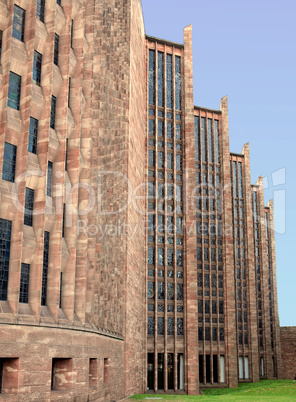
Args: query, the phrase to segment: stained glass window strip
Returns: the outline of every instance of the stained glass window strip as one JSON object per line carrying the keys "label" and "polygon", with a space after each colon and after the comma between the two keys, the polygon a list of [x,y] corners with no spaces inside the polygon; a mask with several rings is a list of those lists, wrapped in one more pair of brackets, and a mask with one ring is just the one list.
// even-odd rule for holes
{"label": "stained glass window strip", "polygon": [[181,140],[181,126],[182,125],[178,124],[176,126],[176,140]]}
{"label": "stained glass window strip", "polygon": [[4,149],[3,166],[2,175],[2,179],[7,181],[14,182],[15,178],[16,158],[17,148],[16,146],[9,143],[5,142]]}
{"label": "stained glass window strip", "polygon": [[178,154],[176,154],[176,169],[178,170],[182,170],[182,155]]}
{"label": "stained glass window strip", "polygon": [[25,197],[25,203],[24,220],[24,224],[28,226],[32,226],[33,224],[33,215],[34,195],[34,190],[30,189],[31,188],[26,188]]}
{"label": "stained glass window strip", "polygon": [[201,137],[202,155],[202,162],[207,162],[207,157],[206,140],[206,120],[203,116],[201,119]]}
{"label": "stained glass window strip", "polygon": [[238,162],[238,176],[239,192],[239,198],[243,198],[243,189],[242,172],[242,162]]}
{"label": "stained glass window strip", "polygon": [[158,151],[158,166],[159,168],[163,168],[164,166],[164,152],[160,151]]}
{"label": "stained glass window strip", "polygon": [[169,282],[168,284],[167,282],[167,299],[171,301],[174,300],[174,284]]}
{"label": "stained glass window strip", "polygon": [[158,335],[164,335],[164,317],[158,317],[157,319],[157,323]]}
{"label": "stained glass window strip", "polygon": [[55,33],[54,38],[54,57],[53,61],[55,65],[58,65],[59,51],[59,35]]}
{"label": "stained glass window strip", "polygon": [[179,56],[175,56],[175,106],[176,110],[181,110],[181,57]]}
{"label": "stained glass window strip", "polygon": [[37,146],[38,128],[38,120],[32,117],[30,117],[29,134],[28,151],[35,154],[37,153]]}
{"label": "stained glass window strip", "polygon": [[49,240],[50,236],[49,232],[45,231],[44,234],[44,241],[43,260],[43,267],[42,282],[41,305],[44,306],[46,305],[47,297],[47,281],[48,273],[49,253]]}
{"label": "stained glass window strip", "polygon": [[159,120],[158,123],[158,136],[163,137],[164,133],[164,122]]}
{"label": "stained glass window strip", "polygon": [[16,5],[14,5],[14,10],[13,27],[13,31],[12,36],[17,39],[21,41],[24,41],[25,21],[25,10]]}
{"label": "stained glass window strip", "polygon": [[233,162],[233,193],[234,197],[238,197],[238,193],[237,172],[237,164],[234,160]]}
{"label": "stained glass window strip", "polygon": [[9,268],[10,250],[11,238],[12,222],[8,220],[0,219],[0,300],[4,301],[7,300],[8,279],[9,275]]}
{"label": "stained glass window strip", "polygon": [[164,56],[163,52],[158,52],[158,106],[160,107],[164,107]]}
{"label": "stained glass window strip", "polygon": [[47,196],[52,196],[52,183],[53,167],[53,163],[50,161],[48,161],[47,179]]}
{"label": "stained glass window strip", "polygon": [[172,64],[172,55],[168,54],[167,55],[167,108],[171,108],[172,110],[173,104],[173,88],[172,81],[173,77]]}
{"label": "stained glass window strip", "polygon": [[177,318],[177,335],[180,336],[184,335],[183,324],[183,318]]}
{"label": "stained glass window strip", "polygon": [[215,161],[218,165],[220,162],[220,153],[219,136],[219,121],[215,120],[214,123],[214,127],[215,145]]}
{"label": "stained glass window strip", "polygon": [[30,265],[28,264],[22,263],[21,266],[20,286],[19,301],[21,303],[28,303],[29,289],[29,283]]}
{"label": "stained glass window strip", "polygon": [[53,96],[51,98],[51,105],[50,122],[50,127],[53,129],[55,129],[55,125],[56,111],[56,98],[57,97]]}
{"label": "stained glass window strip", "polygon": [[149,50],[149,104],[151,105],[155,105],[155,51],[153,50]]}
{"label": "stained glass window strip", "polygon": [[173,153],[167,153],[167,168],[169,169],[173,169]]}
{"label": "stained glass window strip", "polygon": [[154,328],[155,326],[154,321],[154,317],[152,317],[148,316],[148,322],[147,329],[148,335],[154,335]]}
{"label": "stained glass window strip", "polygon": [[200,160],[200,153],[199,136],[199,117],[197,116],[194,117],[195,125],[195,160],[198,161]]}
{"label": "stained glass window strip", "polygon": [[148,157],[148,165],[152,167],[156,166],[155,165],[155,151],[151,150],[149,150]]}
{"label": "stained glass window strip", "polygon": [[148,284],[148,299],[154,299],[154,289],[155,283],[151,281],[149,281]]}
{"label": "stained glass window strip", "polygon": [[33,70],[33,83],[40,86],[41,80],[41,74],[42,58],[42,54],[36,51],[34,51]]}
{"label": "stained glass window strip", "polygon": [[164,283],[162,282],[158,282],[158,290],[157,294],[158,300],[164,300]]}
{"label": "stained glass window strip", "polygon": [[4,31],[0,30],[0,65],[1,63],[1,58],[2,50],[2,46],[3,32]]}
{"label": "stained glass window strip", "polygon": [[212,119],[208,119],[208,128],[207,132],[208,136],[208,158],[210,163],[213,163],[213,149],[212,132]]}
{"label": "stained glass window strip", "polygon": [[174,321],[173,317],[168,317],[167,320],[167,334],[170,335],[174,335]]}
{"label": "stained glass window strip", "polygon": [[9,77],[8,99],[7,107],[8,106],[16,110],[19,110],[20,108],[21,85],[21,76],[12,72],[10,72]]}

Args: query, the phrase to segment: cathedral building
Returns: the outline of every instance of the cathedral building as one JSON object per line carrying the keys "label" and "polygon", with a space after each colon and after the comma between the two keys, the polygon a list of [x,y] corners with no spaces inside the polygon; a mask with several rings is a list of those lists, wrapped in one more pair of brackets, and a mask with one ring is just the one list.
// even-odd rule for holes
{"label": "cathedral building", "polygon": [[[193,96],[192,26],[184,28],[184,43],[180,44],[145,35],[141,0],[0,0],[0,395],[12,401],[31,400],[57,401],[118,401],[136,393],[153,392],[170,392],[196,394],[206,387],[237,387],[238,383],[282,378],[281,338],[278,313],[275,247],[272,200],[265,204],[262,177],[251,184],[249,145],[245,145],[240,154],[229,151],[228,109],[227,97],[222,98],[219,111],[195,106]],[[287,331],[285,339],[292,339]]]}

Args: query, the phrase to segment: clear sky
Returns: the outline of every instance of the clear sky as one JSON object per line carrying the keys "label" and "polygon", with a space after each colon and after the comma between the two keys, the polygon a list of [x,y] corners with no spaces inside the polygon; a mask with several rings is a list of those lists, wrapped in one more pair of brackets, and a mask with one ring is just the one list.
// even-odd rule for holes
{"label": "clear sky", "polygon": [[218,110],[222,96],[228,95],[230,135],[230,151],[240,153],[245,143],[250,142],[252,183],[255,184],[258,177],[262,174],[266,182],[265,203],[272,197],[275,201],[276,244],[280,322],[282,326],[296,326],[296,243],[295,239],[296,217],[295,209],[296,191],[295,165],[296,151],[296,0],[247,0],[142,0],[146,34],[176,42],[183,43],[183,27],[193,23],[194,104]]}

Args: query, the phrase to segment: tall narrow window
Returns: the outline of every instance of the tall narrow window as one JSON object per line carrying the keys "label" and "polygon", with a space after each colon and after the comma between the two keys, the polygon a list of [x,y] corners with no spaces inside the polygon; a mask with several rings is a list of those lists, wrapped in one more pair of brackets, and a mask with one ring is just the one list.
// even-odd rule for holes
{"label": "tall narrow window", "polygon": [[56,2],[60,7],[61,5],[61,0],[56,0]]}
{"label": "tall narrow window", "polygon": [[48,272],[49,252],[49,240],[50,236],[49,232],[45,231],[44,234],[44,241],[43,260],[43,264],[42,283],[41,304],[43,306],[47,305],[46,304],[47,296],[47,282]]}
{"label": "tall narrow window", "polygon": [[34,53],[33,70],[33,83],[39,86],[40,86],[41,80],[41,73],[42,59],[42,55],[38,52],[35,49]]}
{"label": "tall narrow window", "polygon": [[65,171],[67,171],[67,170],[68,166],[67,168],[68,156],[68,139],[66,139],[66,143],[65,156]]}
{"label": "tall narrow window", "polygon": [[53,163],[50,161],[48,161],[47,179],[47,196],[52,196],[52,179]]}
{"label": "tall narrow window", "polygon": [[208,158],[210,163],[213,163],[213,150],[212,133],[212,119],[208,119],[208,133],[207,131],[208,137]]}
{"label": "tall narrow window", "polygon": [[59,301],[59,308],[62,308],[62,282],[63,274],[61,271],[60,276],[60,286]]}
{"label": "tall narrow window", "polygon": [[158,52],[158,106],[160,107],[164,107],[164,53],[162,52]]}
{"label": "tall narrow window", "polygon": [[153,50],[149,50],[149,103],[150,105],[154,105],[155,103],[155,51]]}
{"label": "tall narrow window", "polygon": [[73,47],[73,38],[74,26],[74,22],[72,18],[71,23],[71,30],[70,45],[72,49]]}
{"label": "tall narrow window", "polygon": [[41,20],[40,21],[44,22],[44,16],[45,4],[45,0],[37,0],[37,6],[36,17]]}
{"label": "tall narrow window", "polygon": [[29,283],[30,265],[28,264],[22,263],[21,266],[20,288],[19,298],[19,302],[22,303],[28,303],[29,289]]}
{"label": "tall narrow window", "polygon": [[206,131],[206,122],[204,117],[202,117],[201,120],[201,131],[202,149],[202,162],[207,162],[207,150]]}
{"label": "tall narrow window", "polygon": [[37,145],[38,127],[38,120],[32,117],[30,117],[29,134],[29,140],[28,147],[28,151],[35,154],[37,153]]}
{"label": "tall narrow window", "polygon": [[59,35],[55,33],[54,40],[54,60],[53,60],[55,65],[58,65],[59,48]]}
{"label": "tall narrow window", "polygon": [[219,138],[219,121],[215,120],[214,124],[215,136],[215,161],[218,165],[220,162],[220,155]]}
{"label": "tall narrow window", "polygon": [[2,179],[7,181],[14,182],[15,177],[16,157],[17,147],[9,143],[5,142],[4,149],[3,168],[2,175]]}
{"label": "tall narrow window", "polygon": [[0,219],[0,300],[4,301],[7,300],[8,279],[9,275],[9,268],[10,250],[11,236],[12,222],[4,219]]}
{"label": "tall narrow window", "polygon": [[50,127],[53,129],[55,129],[55,124],[56,108],[56,98],[57,97],[53,96],[51,98],[51,106],[50,123]]}
{"label": "tall narrow window", "polygon": [[176,56],[175,59],[175,104],[176,110],[181,110],[181,58],[180,56]]}
{"label": "tall narrow window", "polygon": [[64,239],[65,231],[65,223],[66,205],[64,202],[63,207],[63,220],[62,225],[63,223],[62,230],[62,236]]}
{"label": "tall narrow window", "polygon": [[25,199],[25,205],[24,220],[24,224],[28,226],[32,226],[33,224],[33,214],[34,194],[34,190],[30,189],[31,188],[26,188]]}
{"label": "tall narrow window", "polygon": [[25,10],[16,5],[14,5],[14,12],[13,27],[13,31],[12,36],[17,39],[21,41],[24,41],[25,20]]}
{"label": "tall narrow window", "polygon": [[194,117],[195,123],[195,160],[198,161],[200,160],[200,153],[199,136],[199,117],[197,116]]}
{"label": "tall narrow window", "polygon": [[69,76],[68,87],[68,106],[70,109],[70,103],[71,89],[71,79]]}
{"label": "tall narrow window", "polygon": [[8,101],[7,105],[12,108],[18,110],[19,110],[20,106],[21,85],[21,76],[12,72],[10,72],[9,79],[8,100]]}
{"label": "tall narrow window", "polygon": [[2,47],[2,43],[3,31],[0,30],[0,63],[1,65],[1,61]]}
{"label": "tall narrow window", "polygon": [[171,54],[167,54],[167,108],[172,108],[173,106],[173,95],[172,76],[173,75],[172,68],[172,56]]}

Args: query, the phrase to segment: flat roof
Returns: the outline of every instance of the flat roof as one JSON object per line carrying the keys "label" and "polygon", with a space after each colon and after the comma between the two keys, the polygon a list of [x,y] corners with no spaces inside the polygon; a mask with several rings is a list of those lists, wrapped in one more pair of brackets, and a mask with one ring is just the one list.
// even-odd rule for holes
{"label": "flat roof", "polygon": [[146,34],[146,39],[150,40],[154,42],[158,42],[163,44],[167,44],[171,46],[182,48],[184,48],[184,45],[179,43],[174,42],[159,38],[147,35]]}
{"label": "flat roof", "polygon": [[217,110],[204,107],[198,106],[194,106],[194,110],[195,109],[203,110],[216,113],[221,114],[222,112],[221,110]]}

